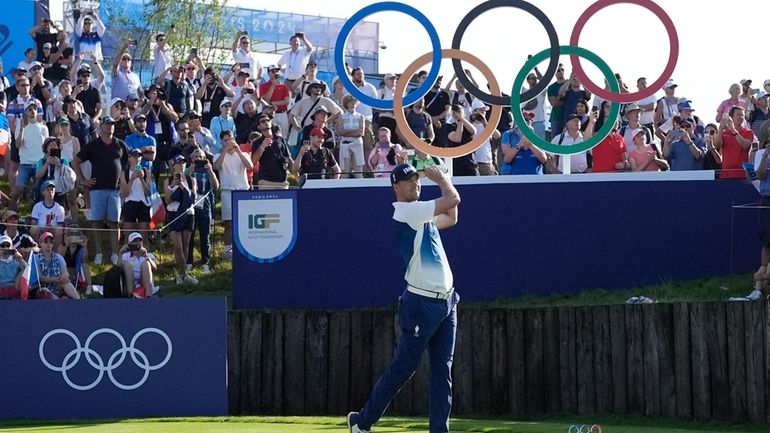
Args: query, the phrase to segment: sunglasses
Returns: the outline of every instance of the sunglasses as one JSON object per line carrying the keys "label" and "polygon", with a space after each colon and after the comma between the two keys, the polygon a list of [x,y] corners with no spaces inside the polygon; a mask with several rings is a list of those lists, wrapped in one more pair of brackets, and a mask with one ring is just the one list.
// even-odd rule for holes
{"label": "sunglasses", "polygon": [[0,248],[7,249],[9,249],[13,246],[10,244],[6,243],[1,245],[0,244]]}
{"label": "sunglasses", "polygon": [[189,71],[193,71],[197,69],[193,67],[192,67],[187,67],[186,70]]}
{"label": "sunglasses", "polygon": [[53,238],[47,238],[41,242],[44,244],[53,244],[54,242]]}
{"label": "sunglasses", "polygon": [[248,45],[251,43],[248,41],[242,41],[241,44],[244,45]]}
{"label": "sunglasses", "polygon": [[28,84],[18,84],[19,87],[30,87],[30,85]]}
{"label": "sunglasses", "polygon": [[130,61],[133,59],[126,57],[125,57],[120,60],[124,61]]}
{"label": "sunglasses", "polygon": [[146,150],[141,153],[143,154],[153,154],[156,152],[153,150]]}

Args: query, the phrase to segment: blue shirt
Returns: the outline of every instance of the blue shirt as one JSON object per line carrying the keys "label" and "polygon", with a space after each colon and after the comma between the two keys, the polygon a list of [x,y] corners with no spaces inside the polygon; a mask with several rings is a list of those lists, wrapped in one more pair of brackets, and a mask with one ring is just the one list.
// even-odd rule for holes
{"label": "blue shirt", "polygon": [[434,223],[435,201],[416,201],[412,202],[393,202],[394,212],[393,217],[398,248],[407,266],[405,277],[406,282],[411,286],[419,289],[442,293],[449,293],[453,287],[453,277],[439,234],[438,229]]}
{"label": "blue shirt", "polygon": [[21,270],[20,266],[15,259],[11,258],[10,262],[7,262],[0,260],[0,287],[7,287],[15,284],[15,281],[17,276]]}
{"label": "blue shirt", "polygon": [[672,143],[669,156],[669,160],[672,171],[703,170],[704,154],[705,156],[706,151],[703,139],[699,137],[695,136],[693,141],[700,151],[700,156],[696,159],[690,150],[690,146],[682,140],[679,140]]}
{"label": "blue shirt", "polygon": [[[501,175],[543,175],[543,164],[537,158],[531,150],[520,148],[518,152],[510,164],[503,162],[501,164]],[[507,144],[514,148],[520,141],[520,136],[514,130],[510,130],[503,133],[500,143]]]}
{"label": "blue shirt", "polygon": [[[764,180],[760,180],[759,188],[759,192],[762,197],[770,197],[770,176],[766,176]],[[770,169],[770,157],[766,162],[766,168]],[[754,169],[758,170],[759,166]]]}
{"label": "blue shirt", "polygon": [[156,147],[156,142],[155,138],[149,135],[140,135],[136,133],[132,133],[126,137],[125,142],[131,150],[136,149],[140,150],[147,146],[151,146]]}

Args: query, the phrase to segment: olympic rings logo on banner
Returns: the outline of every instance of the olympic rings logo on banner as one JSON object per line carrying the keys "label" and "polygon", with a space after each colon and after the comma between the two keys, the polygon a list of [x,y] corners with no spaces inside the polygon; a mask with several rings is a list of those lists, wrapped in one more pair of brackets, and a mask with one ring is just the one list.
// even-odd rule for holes
{"label": "olympic rings logo on banner", "polygon": [[[61,372],[64,380],[71,388],[81,391],[91,390],[99,384],[106,372],[111,382],[121,390],[133,390],[138,388],[146,382],[150,372],[161,368],[167,364],[172,354],[172,344],[167,334],[160,329],[151,327],[143,329],[136,333],[127,347],[124,337],[112,328],[101,328],[91,333],[82,346],[76,335],[68,330],[59,328],[49,331],[41,340],[39,344],[39,354],[41,362],[48,368],[53,371]],[[160,335],[165,340],[167,347],[167,352],[163,360],[157,364],[151,365],[146,355],[134,346],[141,335],[153,333]],[[49,338],[59,333],[70,337],[75,342],[75,348],[66,355],[59,366],[53,365],[46,359],[44,347]],[[127,385],[120,382],[114,377],[113,372],[116,368],[120,367],[126,358],[126,354],[130,354],[131,359],[136,366],[145,371],[142,378],[134,384]],[[98,377],[92,382],[85,385],[76,384],[69,378],[68,373],[80,360],[82,354],[87,362],[98,371]],[[108,359],[106,365],[101,355],[89,347],[94,338],[102,334],[114,335],[121,345]]]}
{"label": "olympic rings logo on banner", "polygon": [[574,424],[568,427],[567,433],[602,433],[601,426],[597,424],[589,425],[586,424],[582,425]]}
{"label": "olympic rings logo on banner", "polygon": [[[525,125],[520,105],[533,99],[545,90],[555,75],[558,65],[558,59],[561,54],[569,54],[574,72],[588,91],[611,102],[611,118],[616,118],[620,108],[619,103],[628,103],[643,99],[655,93],[668,80],[675,69],[679,54],[678,34],[672,20],[664,10],[652,0],[597,0],[578,19],[571,34],[570,45],[560,46],[555,28],[545,13],[532,4],[522,0],[489,0],[473,8],[463,19],[457,29],[452,42],[452,50],[442,50],[437,32],[426,16],[416,9],[403,3],[389,1],[372,4],[358,11],[343,25],[337,38],[334,55],[335,63],[339,78],[348,92],[363,104],[382,110],[395,110],[397,127],[404,132],[406,141],[417,149],[434,156],[445,157],[456,157],[468,154],[479,148],[493,131],[485,131],[470,143],[456,148],[438,148],[426,144],[412,133],[403,114],[403,107],[410,106],[429,92],[438,77],[441,60],[446,57],[450,58],[457,78],[473,96],[491,105],[494,111],[495,107],[511,106],[515,122],[520,125]],[[363,93],[352,82],[345,72],[345,48],[348,37],[357,23],[369,15],[386,11],[400,12],[415,18],[426,30],[431,41],[432,51],[422,56],[406,69],[402,77],[409,77],[431,58],[429,74],[424,82],[410,94],[403,96],[408,80],[399,80],[392,100],[377,99]],[[612,71],[601,58],[578,45],[580,35],[587,21],[600,10],[618,3],[629,3],[643,7],[658,17],[665,26],[670,42],[669,58],[662,74],[646,89],[633,93],[620,93],[617,81]],[[523,10],[539,20],[547,32],[551,46],[526,62],[517,75],[512,88],[510,101],[493,88],[494,76],[484,63],[459,49],[465,31],[471,22],[484,12],[500,7],[510,7]],[[614,125],[608,121],[594,136],[582,143],[570,146],[556,146],[540,138],[528,128],[520,128],[524,136],[536,146],[548,152],[561,155],[569,155],[584,152],[596,146],[610,134]],[[598,66],[611,86],[609,91],[599,87],[590,80],[583,70],[579,57],[585,58]],[[461,61],[467,61],[481,70],[488,80],[492,94],[486,93],[473,84],[464,71]],[[521,94],[519,92],[528,71],[548,57],[548,68],[537,85]],[[489,125],[498,123],[490,120]]]}

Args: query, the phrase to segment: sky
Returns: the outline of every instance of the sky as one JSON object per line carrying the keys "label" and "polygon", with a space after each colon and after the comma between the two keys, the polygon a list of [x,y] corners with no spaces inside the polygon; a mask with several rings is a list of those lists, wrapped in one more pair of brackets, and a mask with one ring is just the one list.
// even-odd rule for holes
{"label": "sky", "polygon": [[[729,97],[728,90],[730,84],[746,78],[752,79],[754,88],[760,88],[763,81],[770,78],[770,59],[756,57],[756,41],[762,40],[767,28],[763,4],[758,0],[733,0],[729,2],[658,1],[676,26],[681,51],[672,77],[679,86],[676,91],[677,96],[691,99],[698,115],[705,121],[713,121],[718,104]],[[653,13],[635,4],[621,3],[605,7],[588,20],[578,45],[597,54],[636,91],[636,79],[645,76],[650,84],[659,77],[669,56],[669,41],[663,24]],[[514,79],[528,56],[550,47],[547,34],[540,22],[525,11],[503,6],[484,13],[468,26],[460,48],[477,56],[491,68],[504,91],[509,94]],[[399,12],[382,12],[368,16],[366,20],[380,23],[380,39],[388,48],[380,51],[380,71],[400,74],[415,58],[432,50],[428,34],[415,19]],[[450,48],[457,26],[465,15],[481,2],[469,1],[401,0],[423,12],[436,28],[443,48]],[[317,0],[297,0],[289,2],[271,2],[268,10],[345,18],[374,2],[369,0],[353,0],[321,2]],[[567,45],[577,18],[595,1],[585,0],[529,0],[549,17],[557,31],[561,45]],[[587,61],[581,61],[587,73],[594,83],[603,84],[602,74]],[[228,5],[249,8],[256,8],[254,0],[229,0]],[[444,85],[453,73],[450,60],[443,60]],[[568,75],[572,68],[568,56],[561,56]],[[728,34],[723,29],[725,20],[734,32]],[[478,80],[481,76],[473,67],[467,66]],[[547,60],[539,68],[543,73],[547,68]]]}

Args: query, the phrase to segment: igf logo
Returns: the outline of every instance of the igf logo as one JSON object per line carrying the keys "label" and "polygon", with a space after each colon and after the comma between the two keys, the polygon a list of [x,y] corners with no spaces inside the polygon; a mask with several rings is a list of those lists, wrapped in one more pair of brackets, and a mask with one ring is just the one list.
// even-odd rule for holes
{"label": "igf logo", "polygon": [[276,223],[280,223],[280,214],[257,214],[253,215],[248,215],[248,229],[269,229],[272,224]]}

